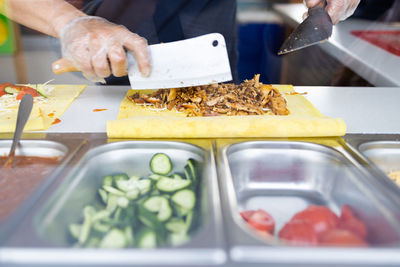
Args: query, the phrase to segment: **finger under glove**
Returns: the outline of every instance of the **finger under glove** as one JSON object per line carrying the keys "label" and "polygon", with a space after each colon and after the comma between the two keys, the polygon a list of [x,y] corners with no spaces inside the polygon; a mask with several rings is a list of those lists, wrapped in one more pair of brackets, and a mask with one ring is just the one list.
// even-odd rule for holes
{"label": "finger under glove", "polygon": [[148,76],[151,71],[151,62],[147,42],[146,40],[138,35],[131,32],[123,26],[117,25],[99,17],[87,16],[77,18],[68,23],[61,31],[60,36],[63,58],[71,61],[83,74],[88,79],[95,82],[104,82],[104,78],[109,76],[111,73],[118,77],[123,76],[127,74],[127,62],[125,49],[133,52],[138,64],[140,70],[143,76]]}

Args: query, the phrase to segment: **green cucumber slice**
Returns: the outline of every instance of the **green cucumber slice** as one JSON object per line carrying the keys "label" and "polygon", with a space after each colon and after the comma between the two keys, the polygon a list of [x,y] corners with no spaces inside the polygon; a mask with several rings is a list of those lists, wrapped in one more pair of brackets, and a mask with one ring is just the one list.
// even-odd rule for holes
{"label": "green cucumber slice", "polygon": [[163,175],[167,175],[172,169],[172,164],[170,159],[166,154],[162,153],[156,153],[152,158],[150,162],[150,168],[153,173]]}
{"label": "green cucumber slice", "polygon": [[104,184],[103,189],[106,191],[112,194],[120,196],[124,196],[125,195],[124,192],[121,191],[111,186],[105,185]]}
{"label": "green cucumber slice", "polygon": [[106,175],[108,176],[104,176],[102,183],[103,186],[107,185],[108,186],[112,186],[113,182],[113,177],[110,175]]}
{"label": "green cucumber slice", "polygon": [[174,217],[175,218],[171,218],[165,225],[166,229],[170,231],[171,232],[178,233],[183,232],[187,232],[187,229],[186,222],[181,219]]}
{"label": "green cucumber slice", "polygon": [[108,197],[108,193],[104,190],[100,188],[101,189],[98,189],[99,194],[104,204],[107,204]]}
{"label": "green cucumber slice", "polygon": [[17,88],[12,86],[6,86],[4,89],[4,91],[8,94],[17,94],[21,91]]}
{"label": "green cucumber slice", "polygon": [[191,181],[189,180],[183,180],[170,178],[164,177],[157,182],[156,186],[158,190],[165,192],[170,192],[168,193],[174,192],[181,189],[185,188],[191,185]]}
{"label": "green cucumber slice", "polygon": [[79,239],[80,234],[82,226],[83,225],[77,224],[70,224],[69,227],[69,231],[72,237],[77,240]]}
{"label": "green cucumber slice", "polygon": [[144,228],[143,230],[142,228],[138,235],[137,244],[139,248],[143,248],[148,249],[155,248],[157,245],[157,237],[156,232],[148,228]]}
{"label": "green cucumber slice", "polygon": [[114,228],[107,233],[101,241],[99,245],[100,248],[122,248],[126,247],[127,243],[124,232],[123,233],[120,229]]}
{"label": "green cucumber slice", "polygon": [[196,203],[196,199],[195,194],[192,190],[186,189],[176,192],[173,196],[172,194],[172,198],[171,198],[174,204],[178,205],[183,208],[188,210],[192,210],[194,207]]}
{"label": "green cucumber slice", "polygon": [[146,209],[150,211],[150,212],[157,213],[157,219],[162,222],[167,220],[171,217],[172,213],[172,210],[167,199],[165,197],[161,196],[154,196],[149,198],[145,201],[143,205]]}

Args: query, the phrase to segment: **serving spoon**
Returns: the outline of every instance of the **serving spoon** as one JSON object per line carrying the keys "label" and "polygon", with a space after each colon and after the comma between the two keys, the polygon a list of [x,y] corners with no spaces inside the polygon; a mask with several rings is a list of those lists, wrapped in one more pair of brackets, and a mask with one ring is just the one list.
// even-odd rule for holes
{"label": "serving spoon", "polygon": [[12,167],[12,161],[15,155],[15,151],[18,144],[20,140],[23,130],[30,115],[33,105],[33,99],[32,95],[28,94],[25,94],[22,99],[19,106],[18,110],[16,126],[14,134],[13,140],[10,151],[8,155],[8,159],[5,164],[4,167]]}

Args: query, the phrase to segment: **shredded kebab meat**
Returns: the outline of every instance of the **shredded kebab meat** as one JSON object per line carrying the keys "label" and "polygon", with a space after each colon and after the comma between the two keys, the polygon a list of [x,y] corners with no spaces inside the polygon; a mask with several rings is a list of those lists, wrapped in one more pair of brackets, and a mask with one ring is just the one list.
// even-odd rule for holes
{"label": "shredded kebab meat", "polygon": [[259,73],[251,80],[245,80],[241,85],[229,84],[214,84],[210,85],[175,89],[161,89],[151,94],[143,94],[135,93],[127,98],[137,104],[150,105],[156,108],[172,110],[174,108],[180,112],[185,112],[188,117],[197,116],[239,115],[262,115],[267,113],[277,115],[288,115],[289,111],[287,108],[285,99],[278,90],[270,85],[265,85],[259,82]]}

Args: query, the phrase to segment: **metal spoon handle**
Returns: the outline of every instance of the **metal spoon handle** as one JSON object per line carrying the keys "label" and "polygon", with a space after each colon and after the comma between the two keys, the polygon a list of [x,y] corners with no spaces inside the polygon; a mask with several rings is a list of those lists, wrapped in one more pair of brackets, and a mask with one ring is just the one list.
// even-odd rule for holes
{"label": "metal spoon handle", "polygon": [[16,147],[19,142],[22,133],[26,123],[30,115],[33,105],[33,99],[32,95],[28,94],[24,95],[20,103],[18,110],[17,120],[12,145],[9,153],[9,157],[14,156]]}

